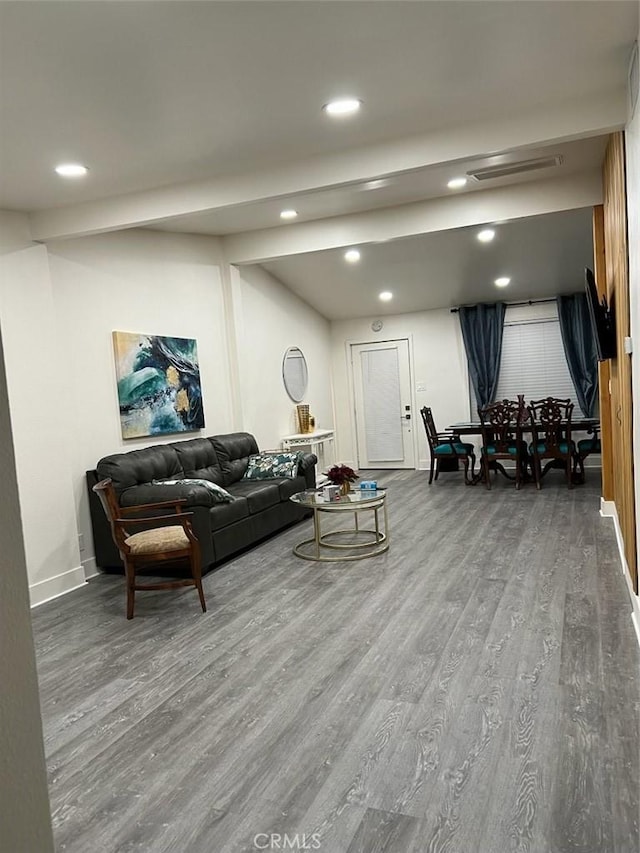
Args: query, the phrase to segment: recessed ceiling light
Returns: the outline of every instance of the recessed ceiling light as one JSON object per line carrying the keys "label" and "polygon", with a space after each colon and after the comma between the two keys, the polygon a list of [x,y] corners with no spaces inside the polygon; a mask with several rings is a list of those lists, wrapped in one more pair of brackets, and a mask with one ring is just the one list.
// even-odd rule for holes
{"label": "recessed ceiling light", "polygon": [[280,218],[284,220],[290,220],[296,218],[298,214],[296,210],[292,209],[286,209],[280,212]]}
{"label": "recessed ceiling light", "polygon": [[479,241],[484,243],[489,242],[493,240],[495,236],[495,231],[491,229],[485,229],[478,232],[477,237]]}
{"label": "recessed ceiling light", "polygon": [[87,174],[88,168],[84,165],[72,163],[62,164],[55,167],[55,171],[59,176],[66,177],[81,177]]}
{"label": "recessed ceiling light", "polygon": [[505,287],[510,284],[511,279],[508,277],[500,277],[495,279],[494,284],[499,287]]}
{"label": "recessed ceiling light", "polygon": [[361,256],[359,249],[350,249],[345,252],[344,257],[347,262],[351,263],[355,263],[359,261]]}
{"label": "recessed ceiling light", "polygon": [[322,109],[328,114],[332,116],[342,116],[351,115],[357,112],[363,103],[358,99],[354,98],[342,98],[330,102],[324,105]]}
{"label": "recessed ceiling light", "polygon": [[464,177],[457,177],[449,180],[447,186],[451,189],[458,189],[464,187],[468,180]]}
{"label": "recessed ceiling light", "polygon": [[389,291],[384,291],[379,294],[379,299],[382,301],[389,301],[393,298],[393,294]]}

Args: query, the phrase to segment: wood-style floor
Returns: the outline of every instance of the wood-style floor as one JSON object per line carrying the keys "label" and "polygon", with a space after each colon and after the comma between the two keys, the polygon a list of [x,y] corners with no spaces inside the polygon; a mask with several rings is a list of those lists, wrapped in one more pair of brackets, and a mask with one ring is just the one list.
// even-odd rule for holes
{"label": "wood-style floor", "polygon": [[461,474],[444,474],[429,488],[425,472],[386,472],[377,476],[387,486],[392,545],[386,554],[356,563],[320,564],[302,561],[291,554],[292,545],[309,535],[310,521],[300,524],[216,570],[204,579],[209,611],[203,616],[194,590],[137,594],[135,620],[125,620],[123,578],[101,575],[87,587],[37,609],[33,614],[56,849],[70,852],[233,853],[263,849],[318,849],[323,853],[566,853],[636,853],[639,848],[640,758],[640,656],[611,522],[600,517],[597,482],[567,491],[560,474],[550,473],[542,492],[499,481],[492,491],[464,485]]}

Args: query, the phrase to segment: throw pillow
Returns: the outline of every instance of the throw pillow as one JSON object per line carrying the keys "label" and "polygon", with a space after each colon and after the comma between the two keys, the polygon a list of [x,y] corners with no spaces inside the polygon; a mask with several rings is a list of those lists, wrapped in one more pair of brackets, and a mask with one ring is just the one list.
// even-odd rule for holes
{"label": "throw pillow", "polygon": [[181,479],[153,480],[153,484],[160,485],[177,485],[190,486],[199,485],[205,488],[211,494],[213,503],[226,503],[235,500],[234,496],[220,486],[206,479],[192,478],[185,478]]}
{"label": "throw pillow", "polygon": [[245,473],[243,479],[257,480],[279,478],[293,478],[297,476],[299,453],[290,453],[264,452],[266,453],[254,454],[249,457],[248,465]]}

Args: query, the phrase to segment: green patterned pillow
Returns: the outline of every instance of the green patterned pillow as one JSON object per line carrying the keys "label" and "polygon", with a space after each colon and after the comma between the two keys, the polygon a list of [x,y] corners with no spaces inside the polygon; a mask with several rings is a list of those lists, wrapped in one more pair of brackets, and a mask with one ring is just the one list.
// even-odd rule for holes
{"label": "green patterned pillow", "polygon": [[184,478],[180,479],[153,480],[153,484],[160,485],[180,485],[189,486],[198,485],[204,487],[211,494],[213,503],[222,503],[231,502],[236,499],[230,493],[220,486],[213,482],[205,479],[193,478]]}
{"label": "green patterned pillow", "polygon": [[297,476],[299,453],[291,453],[266,452],[249,456],[248,466],[244,475],[243,479],[250,479],[257,480],[279,478],[293,478]]}

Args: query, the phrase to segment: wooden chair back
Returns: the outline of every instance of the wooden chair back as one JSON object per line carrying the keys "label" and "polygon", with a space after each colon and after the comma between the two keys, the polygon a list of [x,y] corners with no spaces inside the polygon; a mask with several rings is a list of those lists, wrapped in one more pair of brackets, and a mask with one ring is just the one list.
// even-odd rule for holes
{"label": "wooden chair back", "polygon": [[[570,399],[548,397],[544,399],[529,402],[529,411],[532,422],[534,447],[544,443],[546,455],[564,458],[570,450],[571,442],[571,420],[574,406]],[[566,444],[567,450],[561,450],[561,444]]]}
{"label": "wooden chair back", "polygon": [[433,452],[438,443],[438,434],[432,413],[432,409],[429,407],[424,407],[420,410],[430,449]]}
{"label": "wooden chair back", "polygon": [[515,441],[519,439],[517,427],[521,422],[521,410],[518,402],[507,400],[492,402],[484,407],[478,409],[481,425],[484,448],[492,447],[492,456],[504,455],[509,456],[509,447],[514,445]]}
{"label": "wooden chair back", "polygon": [[110,525],[114,542],[121,552],[127,535],[122,526],[115,524],[116,520],[120,518],[120,508],[116,492],[111,479],[107,478],[97,483],[93,488],[99,499]]}

